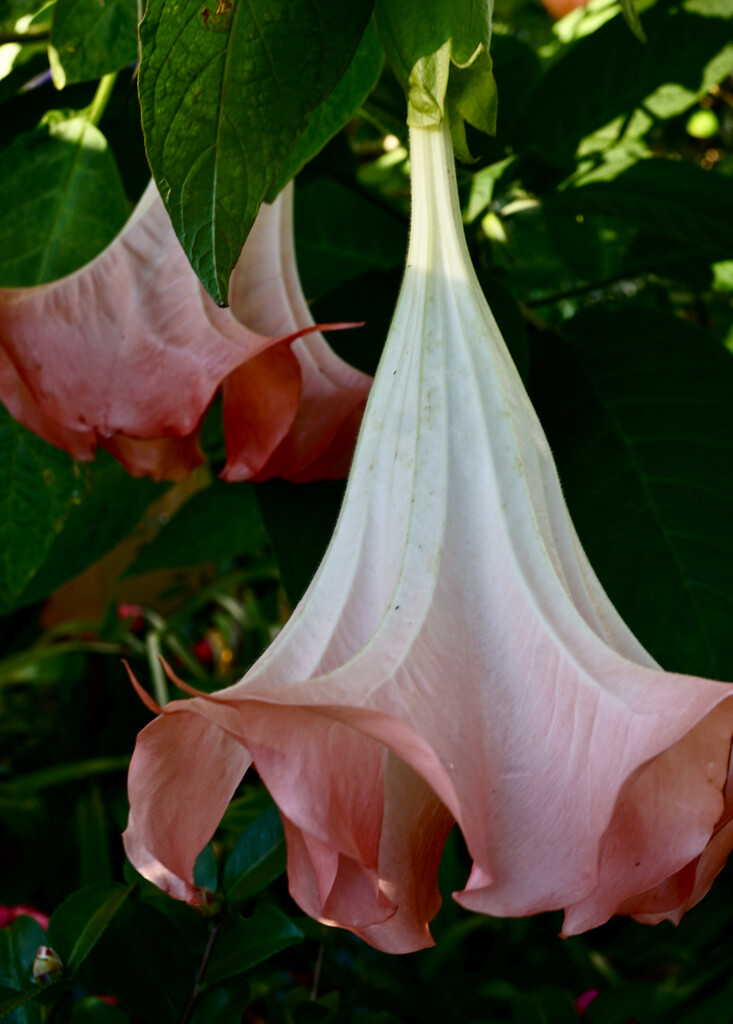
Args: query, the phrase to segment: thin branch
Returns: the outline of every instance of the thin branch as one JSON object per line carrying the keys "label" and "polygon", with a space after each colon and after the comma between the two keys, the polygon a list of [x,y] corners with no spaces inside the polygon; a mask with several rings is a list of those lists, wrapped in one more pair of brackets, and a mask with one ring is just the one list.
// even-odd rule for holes
{"label": "thin branch", "polygon": [[185,1010],[180,1022],[180,1024],[187,1024],[193,1011],[196,1000],[200,992],[201,985],[213,948],[216,939],[221,928],[221,924],[216,924],[211,929],[201,963],[197,973],[193,989]]}

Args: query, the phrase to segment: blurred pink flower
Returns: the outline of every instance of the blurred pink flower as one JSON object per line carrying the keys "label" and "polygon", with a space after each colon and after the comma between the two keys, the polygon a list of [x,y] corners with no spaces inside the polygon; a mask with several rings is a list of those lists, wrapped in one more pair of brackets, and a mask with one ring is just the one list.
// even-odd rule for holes
{"label": "blurred pink flower", "polygon": [[92,458],[98,444],[108,449],[133,474],[172,480],[184,477],[202,460],[197,438],[201,420],[218,387],[222,387],[227,464],[223,475],[230,481],[276,475],[292,479],[345,476],[370,380],[341,361],[317,332],[302,294],[295,264],[292,228],[292,185],[269,206],[263,205],[230,280],[231,309],[219,309],[201,286],[178,240],[152,180],[122,232],[95,260],[65,278],[35,287],[0,289],[0,398],[14,417],[42,437],[83,460]]}
{"label": "blurred pink flower", "polygon": [[547,441],[476,280],[463,234],[448,130],[412,129],[412,228],[404,282],[357,446],[344,504],[332,541],[310,588],[279,636],[241,682],[215,694],[174,701],[139,735],[129,772],[130,819],[124,842],[129,858],[142,874],[178,898],[196,900],[192,867],[252,761],[280,809],[287,839],[290,890],[304,911],[323,921],[350,929],[384,951],[405,952],[430,944],[429,922],[439,907],[437,872],[446,834],[457,821],[474,862],[466,887],[454,897],[468,909],[500,917],[565,908],[565,935],[593,928],[617,912],[675,919],[705,892],[733,842],[726,793],[733,726],[730,685],[663,672],[624,625],[601,588],[573,530]]}
{"label": "blurred pink flower", "polygon": [[32,907],[20,904],[10,906],[4,905],[0,905],[0,928],[8,926],[17,918],[24,915],[32,918],[46,931],[50,919],[48,915]]}
{"label": "blurred pink flower", "polygon": [[589,1007],[600,994],[600,990],[595,988],[586,990],[575,999],[574,1004],[575,1010],[578,1016],[583,1016]]}

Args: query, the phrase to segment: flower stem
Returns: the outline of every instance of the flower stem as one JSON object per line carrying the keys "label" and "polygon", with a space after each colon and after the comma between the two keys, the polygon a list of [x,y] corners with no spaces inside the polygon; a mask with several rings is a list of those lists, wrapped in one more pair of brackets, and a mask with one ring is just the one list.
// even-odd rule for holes
{"label": "flower stem", "polygon": [[151,672],[153,693],[156,701],[161,708],[167,704],[170,698],[167,683],[160,659],[162,653],[159,632],[154,630],[148,633],[145,640],[148,659]]}
{"label": "flower stem", "polygon": [[217,923],[212,926],[210,931],[206,948],[204,952],[200,966],[197,973],[193,989],[184,1013],[179,1024],[187,1024],[194,1008],[195,1003],[200,991],[202,981],[216,939],[221,928],[221,923]]}
{"label": "flower stem", "polygon": [[86,114],[86,118],[93,126],[98,126],[101,120],[114,88],[117,76],[117,71],[103,76],[100,80],[91,104],[87,109]]}

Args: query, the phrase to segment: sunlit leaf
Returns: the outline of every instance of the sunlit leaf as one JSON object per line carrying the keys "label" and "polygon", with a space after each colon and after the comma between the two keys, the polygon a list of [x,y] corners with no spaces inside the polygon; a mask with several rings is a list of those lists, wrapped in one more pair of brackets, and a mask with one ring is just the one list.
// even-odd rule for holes
{"label": "sunlit leaf", "polygon": [[596,182],[564,190],[549,200],[550,207],[567,215],[599,214],[623,220],[656,234],[682,242],[697,249],[706,249],[719,260],[733,255],[733,180],[726,176],[703,170],[695,165],[679,161],[660,159],[650,159],[639,162],[610,181]]}
{"label": "sunlit leaf", "polygon": [[117,71],[138,59],[137,29],[138,13],[136,0],[56,0],[49,49],[54,84],[61,90],[67,84],[98,78],[105,74]]}
{"label": "sunlit leaf", "polygon": [[306,128],[310,115],[337,85],[355,54],[371,12],[372,0],[257,0],[236,4],[228,0],[209,5],[202,0],[150,0],[140,31],[142,47],[140,95],[147,150],[155,178],[180,240],[201,280],[219,303],[227,300],[229,278],[261,202],[277,179],[292,148]]}
{"label": "sunlit leaf", "polygon": [[348,123],[362,105],[374,88],[379,78],[384,62],[383,49],[373,24],[369,23],[359,46],[344,76],[330,95],[318,106],[309,119],[305,130],[286,159],[277,181],[266,197],[268,201],[317,154],[330,139]]}
{"label": "sunlit leaf", "polygon": [[606,147],[630,134],[645,134],[657,118],[667,118],[680,114],[730,71],[733,60],[733,7],[728,0],[661,0],[643,15],[647,41],[645,45],[632,35],[621,16],[613,18],[596,31],[568,47],[538,80],[527,98],[513,135],[515,144],[538,146],[560,160],[571,160],[582,141],[603,128]]}
{"label": "sunlit leaf", "polygon": [[0,227],[0,287],[37,285],[67,275],[89,261],[111,241],[128,218],[129,208],[117,167],[101,132],[82,118],[65,119],[59,115],[50,115],[38,129],[20,136],[2,152],[0,163],[0,207],[3,211]]}

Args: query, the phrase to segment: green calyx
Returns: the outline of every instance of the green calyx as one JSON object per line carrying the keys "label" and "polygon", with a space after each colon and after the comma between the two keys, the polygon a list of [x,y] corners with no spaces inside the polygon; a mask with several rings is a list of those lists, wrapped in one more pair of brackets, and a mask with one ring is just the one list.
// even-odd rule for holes
{"label": "green calyx", "polygon": [[446,117],[450,125],[456,156],[470,162],[471,157],[466,140],[465,122],[491,135],[496,131],[497,93],[489,50],[491,29],[489,0],[424,0],[416,5],[405,0],[376,0],[375,18],[389,62],[406,92],[408,105],[407,122],[411,127],[438,126]]}

